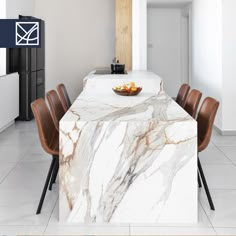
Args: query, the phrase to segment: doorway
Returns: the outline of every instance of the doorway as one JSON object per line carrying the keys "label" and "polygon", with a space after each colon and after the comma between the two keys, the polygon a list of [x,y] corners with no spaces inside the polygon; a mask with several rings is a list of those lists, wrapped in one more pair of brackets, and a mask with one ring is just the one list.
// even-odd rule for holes
{"label": "doorway", "polygon": [[168,5],[168,6],[148,4],[147,13],[147,44],[148,42],[147,51],[147,68],[160,76],[164,81],[164,89],[170,96],[175,97],[182,83],[190,83],[191,78],[190,47],[190,23],[189,25],[190,17],[190,5]]}

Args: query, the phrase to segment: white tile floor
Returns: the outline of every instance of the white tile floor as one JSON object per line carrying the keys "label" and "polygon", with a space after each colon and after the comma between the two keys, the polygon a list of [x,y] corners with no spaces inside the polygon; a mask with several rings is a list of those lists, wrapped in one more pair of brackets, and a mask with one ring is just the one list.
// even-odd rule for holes
{"label": "white tile floor", "polygon": [[53,187],[53,191],[47,193],[41,215],[36,216],[35,213],[39,199],[50,163],[51,158],[41,149],[36,128],[34,122],[18,122],[0,134],[0,235],[44,235],[134,235],[187,235],[192,234],[201,235],[236,235],[236,136],[230,136],[224,137],[214,132],[212,137],[212,141],[207,150],[200,155],[202,163],[209,185],[216,209],[213,213],[209,208],[204,190],[199,190],[199,223],[194,225],[138,225],[134,224],[128,225],[101,225],[95,226],[89,225],[67,226],[58,222],[58,183]]}

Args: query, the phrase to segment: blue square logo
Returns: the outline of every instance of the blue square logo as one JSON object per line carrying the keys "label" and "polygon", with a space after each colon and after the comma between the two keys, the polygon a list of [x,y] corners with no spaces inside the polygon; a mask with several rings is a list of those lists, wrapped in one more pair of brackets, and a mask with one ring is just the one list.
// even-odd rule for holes
{"label": "blue square logo", "polygon": [[16,46],[39,46],[39,22],[16,22]]}

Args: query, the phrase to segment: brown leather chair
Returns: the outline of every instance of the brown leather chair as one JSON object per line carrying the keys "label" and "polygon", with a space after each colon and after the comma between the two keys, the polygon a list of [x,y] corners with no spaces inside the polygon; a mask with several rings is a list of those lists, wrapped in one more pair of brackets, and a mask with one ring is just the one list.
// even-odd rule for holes
{"label": "brown leather chair", "polygon": [[37,124],[40,141],[43,148],[48,154],[52,155],[52,160],[41,196],[39,204],[37,210],[36,214],[40,214],[41,210],[44,200],[49,183],[49,182],[51,178],[50,187],[51,188],[53,183],[55,182],[59,166],[59,134],[55,126],[48,108],[44,100],[45,99],[40,98],[31,103],[32,110]]}
{"label": "brown leather chair", "polygon": [[[211,97],[207,97],[203,102],[200,109],[199,113],[197,117],[198,129],[198,153],[206,149],[210,141],[214,122],[217,111],[219,106],[219,102]],[[206,180],[204,174],[200,161],[199,156],[198,158],[198,172],[199,170],[198,177],[199,187],[201,187],[201,182],[200,177],[201,177],[207,196],[211,210],[215,210],[214,206]]]}
{"label": "brown leather chair", "polygon": [[190,87],[188,84],[183,84],[180,88],[177,96],[176,101],[181,107],[184,107],[187,97],[188,93],[189,93]]}
{"label": "brown leather chair", "polygon": [[59,122],[63,116],[64,116],[65,112],[60,99],[56,91],[54,90],[50,90],[46,95],[50,108],[52,116],[56,129],[59,131]]}
{"label": "brown leather chair", "polygon": [[189,94],[187,97],[187,98],[186,102],[184,106],[184,110],[190,114],[188,115],[190,115],[195,119],[197,111],[202,95],[202,93],[200,91],[193,89]]}
{"label": "brown leather chair", "polygon": [[57,86],[57,90],[61,100],[63,108],[64,108],[65,112],[70,108],[71,104],[70,98],[69,98],[66,88],[64,84],[60,84]]}

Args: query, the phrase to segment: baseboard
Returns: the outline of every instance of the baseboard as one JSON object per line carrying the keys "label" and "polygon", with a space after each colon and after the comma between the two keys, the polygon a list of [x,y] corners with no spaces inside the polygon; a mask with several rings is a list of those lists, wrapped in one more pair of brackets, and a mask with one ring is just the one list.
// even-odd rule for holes
{"label": "baseboard", "polygon": [[14,120],[10,122],[4,126],[0,128],[0,133],[4,131],[6,129],[13,125],[15,122],[15,120]]}
{"label": "baseboard", "polygon": [[236,136],[236,131],[232,130],[233,131],[226,131],[222,130],[215,126],[214,127],[214,128],[217,132],[223,136]]}

